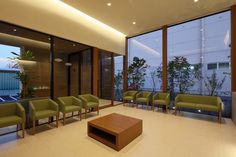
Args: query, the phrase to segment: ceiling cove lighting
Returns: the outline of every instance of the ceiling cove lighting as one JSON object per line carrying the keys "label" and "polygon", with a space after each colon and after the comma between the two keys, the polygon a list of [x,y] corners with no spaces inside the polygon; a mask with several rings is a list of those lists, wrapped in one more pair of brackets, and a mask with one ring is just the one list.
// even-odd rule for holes
{"label": "ceiling cove lighting", "polygon": [[123,37],[128,36],[123,33],[119,31],[104,23],[86,14],[78,9],[75,8],[64,2],[60,0],[53,0],[63,7],[71,11],[72,12],[76,13],[78,16],[88,21],[88,24],[98,25],[97,26],[107,30],[116,34]]}
{"label": "ceiling cove lighting", "polygon": [[107,6],[111,6],[112,5],[109,1],[109,3],[107,3]]}

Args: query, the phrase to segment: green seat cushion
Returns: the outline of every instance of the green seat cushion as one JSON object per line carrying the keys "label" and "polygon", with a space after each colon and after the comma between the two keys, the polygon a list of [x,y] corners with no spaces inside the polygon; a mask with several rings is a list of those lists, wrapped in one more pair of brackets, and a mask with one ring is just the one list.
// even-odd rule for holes
{"label": "green seat cushion", "polygon": [[164,100],[154,100],[153,103],[154,104],[166,105],[168,103]]}
{"label": "green seat cushion", "polygon": [[82,108],[80,106],[70,105],[69,106],[65,106],[65,113],[76,111],[78,111]]}
{"label": "green seat cushion", "polygon": [[140,97],[142,98],[137,98],[136,101],[139,102],[147,102],[148,100],[148,98],[144,98]]}
{"label": "green seat cushion", "polygon": [[217,111],[215,112],[219,111],[218,107],[216,106],[204,104],[196,104],[196,108],[199,109],[209,111]]}
{"label": "green seat cushion", "polygon": [[175,105],[178,107],[180,107],[191,108],[196,109],[196,104],[187,102],[179,102]]}
{"label": "green seat cushion", "polygon": [[58,115],[57,114],[57,112],[53,110],[39,110],[41,111],[37,111],[35,114],[35,119],[37,120],[45,118],[52,116]]}
{"label": "green seat cushion", "polygon": [[132,96],[126,96],[122,98],[125,100],[133,100],[135,98]]}
{"label": "green seat cushion", "polygon": [[4,127],[14,125],[21,123],[22,123],[22,118],[18,116],[13,115],[11,116],[0,117],[0,127]]}
{"label": "green seat cushion", "polygon": [[95,102],[88,102],[87,105],[88,109],[89,108],[97,107],[99,104]]}

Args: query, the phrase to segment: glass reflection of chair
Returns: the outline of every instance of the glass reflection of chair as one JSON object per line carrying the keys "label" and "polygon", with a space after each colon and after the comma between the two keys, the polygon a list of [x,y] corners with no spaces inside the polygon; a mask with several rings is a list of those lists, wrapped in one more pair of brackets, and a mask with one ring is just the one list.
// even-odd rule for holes
{"label": "glass reflection of chair", "polygon": [[127,91],[123,93],[123,105],[125,106],[126,101],[132,102],[132,106],[134,107],[135,95],[136,97],[137,91],[131,90],[133,91]]}

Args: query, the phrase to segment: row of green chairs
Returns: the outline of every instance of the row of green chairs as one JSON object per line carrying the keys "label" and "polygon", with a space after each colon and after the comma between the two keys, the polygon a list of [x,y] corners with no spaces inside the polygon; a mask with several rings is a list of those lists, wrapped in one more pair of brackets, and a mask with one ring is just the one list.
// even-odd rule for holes
{"label": "row of green chairs", "polygon": [[[95,108],[97,110],[97,114],[99,114],[99,99],[96,97],[90,94],[86,94],[84,95],[79,95],[78,98],[77,98],[73,96],[59,97],[56,102],[48,98],[41,99],[29,101],[29,118],[30,120],[33,124],[33,133],[35,133],[35,129],[36,123],[39,119],[49,118],[49,123],[51,117],[56,117],[56,127],[58,127],[59,113],[61,112],[63,115],[63,126],[65,123],[66,113],[71,113],[78,111],[80,119],[81,121],[81,111],[83,107],[85,111],[85,118],[88,111],[90,111]],[[21,104],[19,103],[8,103],[4,104],[0,104],[0,128],[9,126],[13,125],[17,125],[17,129],[19,125],[20,125],[22,129],[22,137],[24,137],[26,118],[25,110]]]}
{"label": "row of green chairs", "polygon": [[128,102],[132,102],[132,106],[134,106],[134,101],[136,104],[136,108],[138,108],[138,105],[139,103],[146,104],[148,108],[151,102],[153,111],[154,111],[155,107],[154,105],[161,105],[165,106],[166,110],[166,112],[168,108],[170,103],[170,97],[169,93],[162,93],[160,92],[153,95],[152,96],[152,92],[143,91],[137,92],[139,91],[132,91],[134,90],[130,91],[124,92],[123,97],[123,103],[125,106],[125,102],[130,101]]}

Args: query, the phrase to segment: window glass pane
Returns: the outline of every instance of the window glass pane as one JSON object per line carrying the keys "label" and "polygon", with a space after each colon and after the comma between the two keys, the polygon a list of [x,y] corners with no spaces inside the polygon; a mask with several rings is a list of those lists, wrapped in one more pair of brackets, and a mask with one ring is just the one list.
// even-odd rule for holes
{"label": "window glass pane", "polygon": [[128,41],[128,65],[129,63],[128,72],[128,88],[130,89],[141,90],[156,91],[160,91],[162,87],[162,82],[161,78],[162,74],[162,30],[158,31],[157,31],[150,33],[131,38]]}
{"label": "window glass pane", "polygon": [[120,103],[120,101],[122,101],[123,84],[123,56],[117,56],[119,55],[115,56],[114,57],[114,92],[115,98],[114,96],[115,101],[114,104]]}
{"label": "window glass pane", "polygon": [[217,70],[217,63],[211,63],[207,64],[207,69],[210,70]]}
{"label": "window glass pane", "polygon": [[[231,32],[230,23],[230,12],[225,12],[189,22],[168,28],[168,87],[171,94],[171,99],[174,100],[175,96],[180,93],[186,93],[202,95],[210,95],[219,96],[223,100],[225,109],[223,114],[227,117],[231,117],[231,74],[229,66],[230,64],[230,30]],[[215,113],[201,111],[202,113],[209,114],[217,114]]]}

